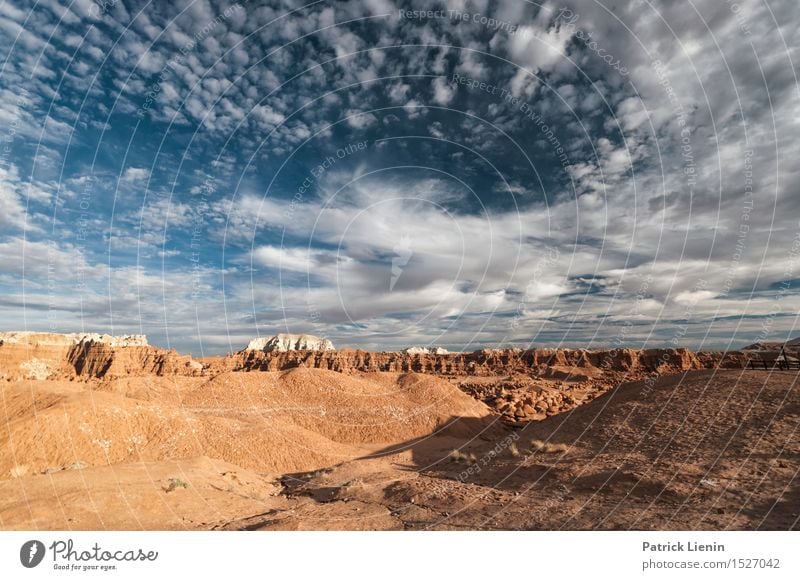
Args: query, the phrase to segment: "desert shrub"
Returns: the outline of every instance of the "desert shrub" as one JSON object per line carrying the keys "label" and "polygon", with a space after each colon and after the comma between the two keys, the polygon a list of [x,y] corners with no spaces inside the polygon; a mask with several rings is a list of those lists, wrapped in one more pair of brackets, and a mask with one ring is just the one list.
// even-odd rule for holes
{"label": "desert shrub", "polygon": [[449,454],[449,458],[454,461],[457,462],[465,461],[467,459],[467,455],[458,449],[453,449]]}
{"label": "desert shrub", "polygon": [[164,491],[168,493],[180,488],[188,488],[188,484],[182,480],[178,478],[170,478],[167,486]]}
{"label": "desert shrub", "polygon": [[566,453],[570,448],[567,444],[561,443],[552,443],[540,440],[532,440],[531,443],[532,448],[536,451],[544,453]]}

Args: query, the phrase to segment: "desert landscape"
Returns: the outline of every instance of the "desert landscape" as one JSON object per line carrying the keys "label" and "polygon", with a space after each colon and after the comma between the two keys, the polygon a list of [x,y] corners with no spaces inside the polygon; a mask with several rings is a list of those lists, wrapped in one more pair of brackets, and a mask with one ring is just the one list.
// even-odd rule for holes
{"label": "desert landscape", "polygon": [[628,579],[647,575],[728,578],[733,571],[800,579],[796,537],[800,521],[800,2],[770,0],[647,1],[411,0],[4,0],[0,22],[0,508],[0,579],[103,573],[103,578],[248,578],[255,575],[354,580],[419,575],[465,580],[515,574],[503,562],[527,555],[529,576]]}
{"label": "desert landscape", "polygon": [[800,528],[800,457],[797,343],[757,343],[739,351],[529,349],[495,349],[455,354],[438,347],[411,347],[396,353],[335,348],[331,341],[313,336],[280,334],[257,339],[228,356],[197,358],[149,345],[145,336],[8,332],[0,334],[0,528],[7,530],[499,530],[682,529],[788,530]]}

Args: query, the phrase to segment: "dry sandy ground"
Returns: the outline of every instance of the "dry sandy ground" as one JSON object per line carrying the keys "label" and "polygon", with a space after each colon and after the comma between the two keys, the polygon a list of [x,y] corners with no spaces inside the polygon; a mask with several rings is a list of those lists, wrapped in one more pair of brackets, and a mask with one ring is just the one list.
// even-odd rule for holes
{"label": "dry sandy ground", "polygon": [[213,378],[146,378],[85,382],[32,381],[0,384],[0,528],[14,529],[797,529],[800,513],[798,372],[702,371],[624,384],[569,412],[528,423],[510,424],[449,382],[427,375],[384,373],[342,374],[323,370],[297,369],[285,372],[226,373]]}

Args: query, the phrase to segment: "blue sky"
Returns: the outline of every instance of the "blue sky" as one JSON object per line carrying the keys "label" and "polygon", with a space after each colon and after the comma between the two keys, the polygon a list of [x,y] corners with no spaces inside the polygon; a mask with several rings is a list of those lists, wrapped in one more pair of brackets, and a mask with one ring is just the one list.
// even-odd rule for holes
{"label": "blue sky", "polygon": [[797,322],[800,243],[797,52],[799,15],[790,1],[601,3],[504,1],[210,2],[53,1],[4,3],[0,31],[3,60],[0,77],[0,316],[6,329],[147,333],[152,343],[198,354],[238,350],[252,337],[291,331],[325,335],[338,345],[391,350],[414,344],[440,344],[456,350],[503,346],[678,346],[720,348],[793,336]]}

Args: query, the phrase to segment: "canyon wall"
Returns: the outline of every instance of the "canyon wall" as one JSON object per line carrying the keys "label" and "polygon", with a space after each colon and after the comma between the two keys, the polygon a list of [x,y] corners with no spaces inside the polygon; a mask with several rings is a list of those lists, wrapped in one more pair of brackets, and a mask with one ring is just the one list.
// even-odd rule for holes
{"label": "canyon wall", "polygon": [[9,380],[30,379],[34,380],[92,378],[157,375],[186,375],[190,376],[202,374],[204,367],[189,355],[180,355],[173,350],[162,349],[148,345],[146,337],[139,335],[112,336],[89,333],[62,334],[23,332],[0,333],[0,377]]}
{"label": "canyon wall", "polygon": [[220,361],[205,359],[212,367],[222,362],[224,370],[238,371],[283,370],[299,367],[318,368],[342,372],[412,372],[453,375],[493,376],[497,374],[526,373],[551,367],[580,367],[614,371],[669,373],[707,368],[741,368],[745,356],[740,353],[695,353],[687,349],[650,349],[640,350],[626,349],[604,350],[562,349],[539,349],[527,350],[504,349],[476,351],[471,353],[430,354],[418,354],[353,350],[329,351],[297,351],[268,353],[256,351],[240,351]]}
{"label": "canyon wall", "polygon": [[172,375],[194,376],[203,374],[203,365],[195,360],[189,355],[179,355],[176,351],[147,346],[137,346],[117,348],[104,344],[84,343],[72,347],[67,356],[68,367],[72,369],[77,376],[92,377],[115,377],[157,375],[159,376]]}
{"label": "canyon wall", "polygon": [[180,355],[175,351],[149,346],[144,336],[114,337],[90,334],[59,335],[44,333],[0,333],[0,379],[51,379],[100,378],[155,375],[209,376],[228,371],[278,371],[301,367],[323,369],[346,373],[355,372],[412,372],[452,376],[485,376],[548,373],[553,376],[567,367],[619,372],[635,375],[650,373],[668,374],[706,368],[743,368],[748,355],[737,351],[726,353],[703,352],[695,353],[686,349],[607,350],[559,349],[503,349],[444,354],[397,352],[371,352],[359,350],[294,350],[269,352],[245,349],[232,355],[195,360],[189,355]]}

